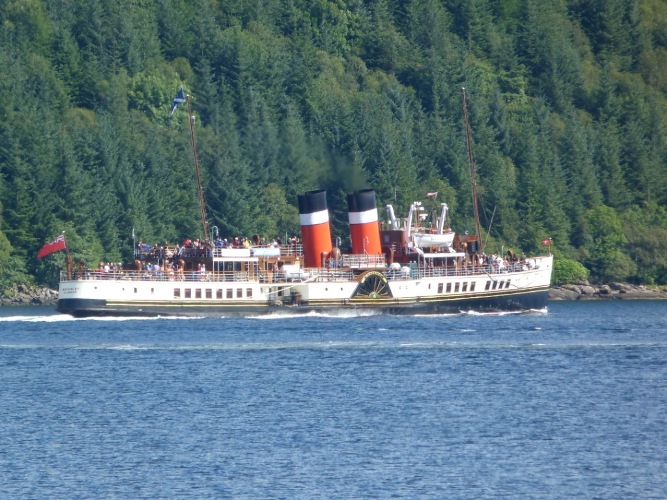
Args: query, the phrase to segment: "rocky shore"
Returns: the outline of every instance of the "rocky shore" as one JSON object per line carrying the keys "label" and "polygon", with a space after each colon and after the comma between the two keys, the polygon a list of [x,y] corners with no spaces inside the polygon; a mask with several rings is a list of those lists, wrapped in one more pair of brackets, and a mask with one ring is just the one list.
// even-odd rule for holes
{"label": "rocky shore", "polygon": [[667,299],[667,287],[648,287],[644,285],[632,285],[624,283],[613,283],[606,285],[593,285],[587,283],[583,284],[566,285],[559,287],[554,287],[550,289],[549,296],[549,300],[593,300],[597,299],[608,300],[622,299],[627,300],[652,300]]}
{"label": "rocky shore", "polygon": [[58,298],[58,291],[50,289],[46,287],[33,287],[26,285],[15,285],[12,290],[4,294],[0,295],[0,306],[5,306],[18,305],[22,306],[29,305],[55,305]]}

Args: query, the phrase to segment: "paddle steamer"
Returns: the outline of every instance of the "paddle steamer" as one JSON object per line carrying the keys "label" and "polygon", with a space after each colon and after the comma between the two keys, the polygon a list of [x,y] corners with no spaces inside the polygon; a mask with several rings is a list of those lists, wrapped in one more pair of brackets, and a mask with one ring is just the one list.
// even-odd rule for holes
{"label": "paddle steamer", "polygon": [[395,314],[439,314],[466,311],[523,311],[546,308],[553,263],[552,254],[527,258],[508,252],[504,255],[486,255],[483,250],[475,186],[475,174],[464,88],[463,99],[477,235],[455,234],[447,224],[447,205],[442,203],[430,213],[420,200],[412,204],[406,218],[398,220],[391,205],[386,206],[387,220],[380,223],[374,190],[369,189],[348,193],[347,200],[351,247],[345,251],[332,242],[326,194],[323,190],[301,193],[298,198],[301,241],[278,245],[218,246],[210,242],[189,100],[180,89],[171,111],[180,103],[187,102],[199,191],[204,240],[204,245],[137,253],[133,268],[88,270],[70,266],[61,273],[57,311],[78,317],[106,315],[254,315],[266,313],[356,310]]}

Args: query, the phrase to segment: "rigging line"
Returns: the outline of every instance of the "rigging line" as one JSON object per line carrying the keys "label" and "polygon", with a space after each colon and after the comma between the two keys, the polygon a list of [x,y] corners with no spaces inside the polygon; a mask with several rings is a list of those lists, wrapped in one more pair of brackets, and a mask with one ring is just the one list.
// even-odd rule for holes
{"label": "rigging line", "polygon": [[497,207],[497,204],[494,208],[491,218],[491,220],[487,228],[487,232],[486,236],[484,240],[486,242],[488,242],[488,238],[490,238],[491,230]]}

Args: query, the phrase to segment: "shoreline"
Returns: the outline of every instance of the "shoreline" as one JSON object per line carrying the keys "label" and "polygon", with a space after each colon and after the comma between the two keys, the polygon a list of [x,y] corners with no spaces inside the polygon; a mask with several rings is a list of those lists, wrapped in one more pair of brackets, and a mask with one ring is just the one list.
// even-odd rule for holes
{"label": "shoreline", "polygon": [[599,300],[663,300],[667,299],[667,287],[648,287],[645,285],[633,285],[625,283],[612,283],[607,285],[573,284],[550,288],[549,295],[549,300],[554,301]]}
{"label": "shoreline", "polygon": [[28,306],[32,305],[36,306],[51,305],[56,305],[58,298],[58,291],[45,287],[22,285],[15,285],[12,290],[14,294],[10,296],[4,295],[0,295],[0,307],[5,306]]}
{"label": "shoreline", "polygon": [[[603,300],[667,300],[667,287],[648,287],[644,285],[633,285],[625,283],[613,283],[606,285],[593,285],[587,284],[572,284],[549,288],[549,301]],[[13,296],[0,295],[0,306],[34,306],[55,305],[58,299],[58,291],[45,287],[33,287],[25,285],[18,285],[13,288]]]}

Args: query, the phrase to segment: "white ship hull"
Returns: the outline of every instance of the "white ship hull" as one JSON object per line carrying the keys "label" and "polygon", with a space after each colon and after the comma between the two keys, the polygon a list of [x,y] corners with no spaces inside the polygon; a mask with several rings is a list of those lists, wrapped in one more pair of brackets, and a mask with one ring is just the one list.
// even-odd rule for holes
{"label": "white ship hull", "polygon": [[253,315],[270,313],[324,311],[346,309],[362,309],[391,314],[438,314],[471,310],[486,311],[514,311],[546,308],[553,261],[553,256],[535,257],[500,269],[491,266],[466,269],[414,267],[400,271],[377,269],[355,272],[351,270],[318,268],[306,269],[296,277],[277,273],[271,277],[241,273],[187,273],[183,276],[127,271],[115,273],[91,272],[63,277],[60,281],[58,311],[78,317],[120,315],[191,315]]}

